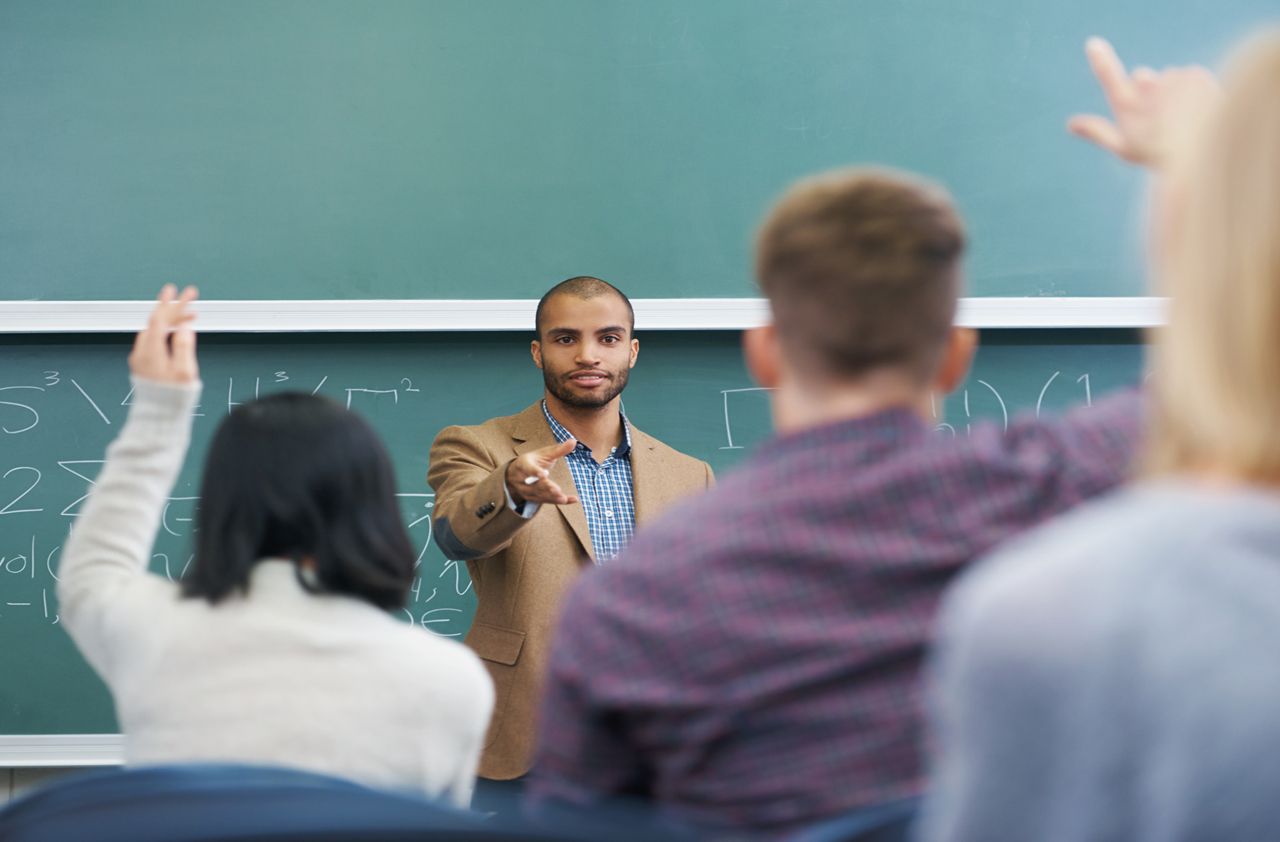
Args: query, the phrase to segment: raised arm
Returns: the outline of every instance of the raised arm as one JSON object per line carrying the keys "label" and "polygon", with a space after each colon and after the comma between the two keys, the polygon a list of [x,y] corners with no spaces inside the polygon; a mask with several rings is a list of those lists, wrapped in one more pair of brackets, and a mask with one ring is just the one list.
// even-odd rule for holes
{"label": "raised arm", "polygon": [[1185,143],[1219,98],[1218,82],[1210,71],[1200,66],[1166,68],[1158,72],[1142,66],[1129,73],[1108,41],[1092,37],[1086,44],[1086,55],[1111,112],[1111,117],[1093,114],[1074,115],[1067,124],[1071,133],[1108,151],[1125,161],[1156,170],[1164,169],[1171,158]]}
{"label": "raised arm", "polygon": [[178,474],[189,442],[192,411],[199,394],[194,331],[188,326],[194,315],[189,308],[197,293],[191,286],[179,295],[171,284],[162,291],[145,329],[137,336],[129,361],[135,393],[126,424],[108,449],[105,464],[66,543],[59,572],[58,593],[63,623],[89,661],[101,671],[109,657],[110,628],[123,591],[144,577],[164,505]]}

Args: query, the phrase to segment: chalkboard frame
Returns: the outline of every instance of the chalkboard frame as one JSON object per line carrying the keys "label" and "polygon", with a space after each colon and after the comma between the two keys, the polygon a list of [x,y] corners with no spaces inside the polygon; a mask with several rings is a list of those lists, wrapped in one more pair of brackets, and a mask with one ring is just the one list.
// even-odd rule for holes
{"label": "chalkboard frame", "polygon": [[[328,299],[324,300],[206,300],[199,302],[201,332],[317,332],[530,330],[537,301],[532,299]],[[957,323],[973,328],[1144,328],[1164,323],[1165,300],[1158,297],[969,297],[961,300]],[[144,323],[153,301],[0,301],[0,333],[102,333],[135,332]],[[758,298],[634,298],[637,328],[648,330],[740,330],[758,326],[767,321],[767,302]]]}

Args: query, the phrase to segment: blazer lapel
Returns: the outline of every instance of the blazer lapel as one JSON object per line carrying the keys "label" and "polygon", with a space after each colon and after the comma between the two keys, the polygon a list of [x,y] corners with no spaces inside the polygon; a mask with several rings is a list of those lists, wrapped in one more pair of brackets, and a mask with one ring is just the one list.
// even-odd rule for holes
{"label": "blazer lapel", "polygon": [[[556,440],[547,422],[540,401],[518,415],[511,434],[516,441],[515,450],[518,455],[555,444]],[[594,561],[594,552],[585,514],[581,503],[554,507],[570,526],[586,555]],[[562,458],[555,463],[550,471],[550,479],[562,488],[576,496],[577,492],[566,460]]]}
{"label": "blazer lapel", "polygon": [[646,522],[649,516],[656,513],[661,509],[663,484],[661,459],[656,453],[652,439],[632,426],[631,431],[632,443],[631,464],[633,483],[633,502],[637,527]]}

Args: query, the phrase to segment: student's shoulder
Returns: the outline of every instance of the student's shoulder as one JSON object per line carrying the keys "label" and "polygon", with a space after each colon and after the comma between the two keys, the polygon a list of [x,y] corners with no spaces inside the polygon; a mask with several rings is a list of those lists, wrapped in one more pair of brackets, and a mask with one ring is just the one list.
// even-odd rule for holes
{"label": "student's shoulder", "polygon": [[461,642],[435,633],[412,623],[402,622],[388,615],[388,623],[384,629],[387,638],[385,648],[386,653],[410,670],[422,675],[429,683],[439,680],[441,675],[446,676],[448,681],[465,685],[491,687],[487,671],[478,656]]}
{"label": "student's shoulder", "polygon": [[612,606],[617,598],[628,603],[648,600],[663,604],[663,610],[679,611],[681,605],[698,603],[717,588],[721,577],[738,569],[738,564],[751,549],[761,525],[756,508],[760,495],[748,492],[749,483],[737,483],[732,479],[677,502],[637,532],[629,546],[615,560],[588,571],[576,584],[581,602]]}
{"label": "student's shoulder", "polygon": [[1121,490],[1096,499],[1013,540],[979,562],[961,577],[950,600],[971,605],[977,613],[1020,613],[1033,608],[1041,595],[1061,606],[1094,604],[1098,593],[1115,590],[1121,581],[1140,580],[1152,563],[1166,555],[1166,549],[1183,541],[1176,524],[1171,527],[1170,514],[1160,491],[1138,486]]}

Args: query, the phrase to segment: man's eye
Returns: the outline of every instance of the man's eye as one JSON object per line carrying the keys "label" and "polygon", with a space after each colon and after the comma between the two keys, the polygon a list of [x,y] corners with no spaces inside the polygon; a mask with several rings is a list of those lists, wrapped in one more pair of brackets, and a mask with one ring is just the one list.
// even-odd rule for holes
{"label": "man's eye", "polygon": [[615,344],[619,341],[618,337],[612,335],[603,337],[602,341],[606,344]]}
{"label": "man's eye", "polygon": [[561,336],[555,340],[558,344],[565,345],[572,343],[572,338],[567,336]]}

